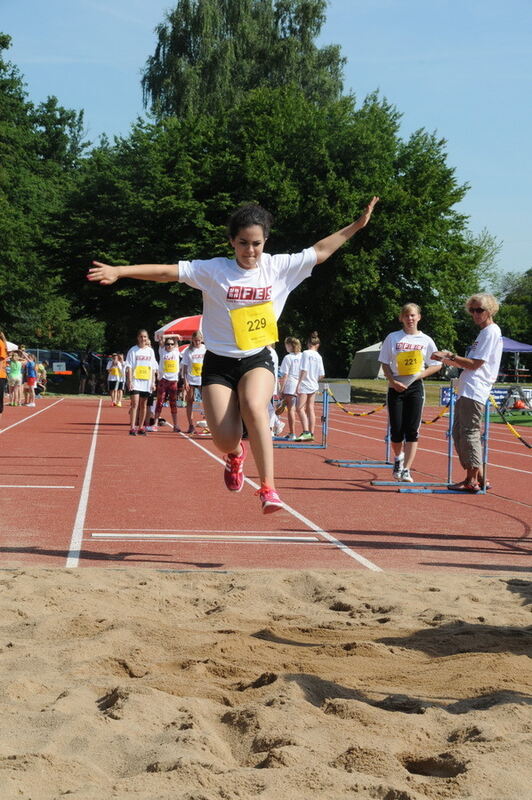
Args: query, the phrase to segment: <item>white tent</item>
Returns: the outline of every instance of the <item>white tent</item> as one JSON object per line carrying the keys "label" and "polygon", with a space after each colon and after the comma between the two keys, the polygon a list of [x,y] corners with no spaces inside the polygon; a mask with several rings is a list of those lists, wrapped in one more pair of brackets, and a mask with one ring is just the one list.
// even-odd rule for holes
{"label": "white tent", "polygon": [[18,345],[8,341],[6,341],[7,351],[9,352],[13,351],[18,350]]}
{"label": "white tent", "polygon": [[379,354],[382,346],[382,342],[378,342],[356,352],[349,371],[348,378],[384,378],[382,366],[378,360]]}

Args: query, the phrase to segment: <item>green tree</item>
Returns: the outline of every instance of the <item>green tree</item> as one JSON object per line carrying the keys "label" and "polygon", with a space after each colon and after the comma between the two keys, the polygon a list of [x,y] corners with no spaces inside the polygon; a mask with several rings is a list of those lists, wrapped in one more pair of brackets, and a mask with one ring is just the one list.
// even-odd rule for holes
{"label": "green tree", "polygon": [[497,317],[497,321],[503,331],[504,335],[527,344],[532,344],[532,268],[524,273],[507,273],[500,282],[496,292],[501,304],[500,310]]}
{"label": "green tree", "polygon": [[397,310],[409,299],[424,308],[424,329],[445,347],[456,342],[456,322],[465,297],[478,288],[493,252],[492,239],[470,236],[466,218],[453,208],[468,188],[457,183],[453,169],[446,164],[445,141],[420,130],[404,143],[399,136],[400,113],[386,102],[372,95],[357,109],[353,98],[344,98],[319,108],[297,88],[259,89],[243,94],[231,115],[222,113],[163,119],[155,124],[137,124],[129,137],[96,148],[80,168],[79,179],[69,199],[63,224],[64,257],[71,266],[70,290],[81,313],[107,321],[108,341],[112,347],[126,347],[140,325],[153,330],[166,320],[201,311],[201,295],[181,284],[150,284],[126,280],[111,290],[89,284],[83,278],[91,258],[118,263],[171,263],[192,257],[204,258],[229,252],[224,227],[230,211],[243,201],[258,201],[275,213],[275,225],[266,248],[273,252],[297,251],[346,224],[360,212],[374,192],[382,198],[370,225],[323,265],[290,296],[280,326],[281,338],[290,332],[303,336],[315,328],[322,334],[328,371],[345,375],[354,350],[376,341],[397,326]]}
{"label": "green tree", "polygon": [[51,232],[51,224],[62,208],[67,187],[71,184],[78,159],[82,150],[82,115],[61,108],[54,97],[36,107],[27,100],[22,78],[18,70],[3,58],[3,52],[10,47],[10,37],[0,33],[0,317],[4,328],[12,340],[24,339],[28,345],[59,345],[66,340],[55,338],[72,333],[67,330],[71,320],[70,304],[63,294],[60,272],[50,269],[50,256],[56,242]]}
{"label": "green tree", "polygon": [[154,55],[148,59],[142,82],[145,103],[157,117],[175,114],[181,116],[191,113],[215,113],[232,109],[246,90],[263,86],[280,87],[292,83],[318,104],[339,98],[342,88],[342,76],[344,61],[337,45],[318,48],[314,42],[325,20],[326,0],[179,0],[156,30],[158,39]]}

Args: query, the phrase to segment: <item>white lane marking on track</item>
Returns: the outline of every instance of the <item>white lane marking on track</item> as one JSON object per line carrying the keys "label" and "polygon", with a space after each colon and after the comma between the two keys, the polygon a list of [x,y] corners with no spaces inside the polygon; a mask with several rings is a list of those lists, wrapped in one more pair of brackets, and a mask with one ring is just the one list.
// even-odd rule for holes
{"label": "white lane marking on track", "polygon": [[[132,533],[147,532],[148,530],[153,533],[169,533],[210,534],[221,533],[225,535],[238,535],[242,533],[247,535],[256,534],[264,535],[271,534],[277,534],[281,532],[274,530],[247,530],[239,529],[230,531],[226,529],[153,529],[142,528],[132,529],[103,528],[89,527],[84,531],[99,532],[113,532]],[[285,531],[284,535],[296,535],[301,534],[301,531]]]}
{"label": "white lane marking on track", "polygon": [[[330,427],[329,430],[334,430],[344,434],[361,438],[369,439],[373,441],[382,441],[378,438],[343,430],[338,428]],[[532,471],[502,465],[489,461],[488,463],[489,467],[495,467],[508,470],[526,474],[532,474]],[[447,455],[446,451],[439,451],[421,447],[418,447],[418,452],[425,452],[443,456]]]}
{"label": "white lane marking on track", "polygon": [[[302,515],[284,502],[282,507],[295,517],[306,526],[326,539],[337,547],[342,553],[360,563],[360,564],[373,571],[379,572],[383,571],[380,567],[370,561],[360,554],[345,545],[333,536]],[[188,436],[184,436],[193,444],[222,465],[226,464],[223,460],[211,452],[194,439]],[[245,476],[244,480],[255,489],[261,488],[255,483]]]}
{"label": "white lane marking on track", "polygon": [[0,484],[0,488],[11,488],[34,489],[74,489],[76,486],[60,485],[20,485]]}
{"label": "white lane marking on track", "polygon": [[95,539],[146,540],[177,540],[200,541],[219,541],[240,542],[262,541],[277,542],[304,542],[309,543],[318,542],[318,537],[312,536],[256,535],[236,534],[188,534],[141,533],[96,533],[92,532],[91,537]]}
{"label": "white lane marking on track", "polygon": [[84,479],[70,543],[66,564],[67,568],[78,567],[82,541],[89,494],[92,475],[99,423],[102,407],[102,401],[100,398],[91,442]]}
{"label": "white lane marking on track", "polygon": [[1,430],[0,429],[0,434],[6,433],[9,430],[15,427],[48,410],[64,400],[64,398],[60,398],[60,399],[40,410],[31,414]]}

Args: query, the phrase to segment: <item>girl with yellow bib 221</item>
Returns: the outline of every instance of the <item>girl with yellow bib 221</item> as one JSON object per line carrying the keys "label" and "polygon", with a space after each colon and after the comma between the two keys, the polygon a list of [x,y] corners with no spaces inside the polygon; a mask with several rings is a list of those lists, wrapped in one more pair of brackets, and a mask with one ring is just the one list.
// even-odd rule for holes
{"label": "girl with yellow bib 221", "polygon": [[271,513],[283,507],[275,487],[271,433],[269,427],[268,404],[272,396],[275,379],[272,360],[267,345],[278,340],[277,322],[290,292],[310,274],[314,266],[324,261],[368,223],[378,199],[374,196],[363,213],[357,220],[297,254],[270,255],[264,251],[272,223],[271,214],[259,205],[248,204],[237,209],[229,220],[228,232],[234,258],[219,257],[207,260],[179,261],[177,265],[138,265],[113,267],[96,261],[88,274],[88,280],[111,284],[124,277],[161,282],[180,281],[200,290],[203,295],[203,332],[206,349],[202,373],[202,394],[207,423],[215,444],[225,456],[224,478],[226,487],[233,492],[240,491],[244,483],[243,463],[247,453],[246,443],[242,441],[242,418],[245,423],[260,482],[259,494],[263,513]]}
{"label": "girl with yellow bib 221", "polygon": [[416,303],[406,303],[399,314],[399,320],[402,324],[402,329],[389,334],[383,342],[379,357],[386,378],[389,384],[387,399],[392,449],[395,455],[393,472],[394,479],[405,482],[414,482],[410,472],[415,458],[425,396],[424,392],[423,379],[435,373],[442,367],[437,360],[431,360],[431,355],[438,350],[433,340],[418,329],[418,324],[421,319],[421,309]]}

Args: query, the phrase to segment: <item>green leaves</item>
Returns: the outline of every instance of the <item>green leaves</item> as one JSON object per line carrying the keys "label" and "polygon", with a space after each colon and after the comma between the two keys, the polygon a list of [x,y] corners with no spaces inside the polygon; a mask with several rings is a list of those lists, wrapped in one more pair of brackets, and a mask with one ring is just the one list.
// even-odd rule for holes
{"label": "green leaves", "polygon": [[316,104],[338,99],[342,88],[342,70],[344,61],[337,46],[318,48],[314,42],[325,20],[326,0],[179,0],[157,29],[158,40],[154,55],[148,59],[142,82],[145,103],[157,117],[175,115],[228,113],[247,91],[259,87],[279,88],[292,83]]}

